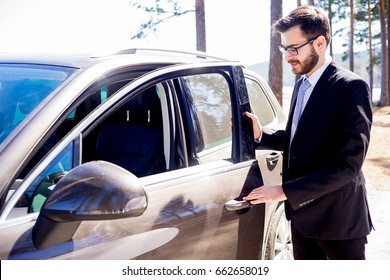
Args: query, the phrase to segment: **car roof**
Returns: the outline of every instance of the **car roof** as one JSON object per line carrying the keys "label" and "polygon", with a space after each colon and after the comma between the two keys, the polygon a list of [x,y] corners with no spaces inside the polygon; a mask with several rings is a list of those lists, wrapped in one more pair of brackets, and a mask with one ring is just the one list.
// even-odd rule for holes
{"label": "car roof", "polygon": [[116,51],[101,53],[72,54],[70,53],[0,53],[0,63],[16,63],[39,64],[62,66],[76,68],[88,68],[88,67],[103,61],[114,59],[126,58],[131,64],[150,63],[157,62],[155,63],[173,64],[205,62],[206,61],[232,61],[230,60],[214,56],[213,56],[204,52],[192,52],[173,50],[154,49],[144,48],[133,48]]}

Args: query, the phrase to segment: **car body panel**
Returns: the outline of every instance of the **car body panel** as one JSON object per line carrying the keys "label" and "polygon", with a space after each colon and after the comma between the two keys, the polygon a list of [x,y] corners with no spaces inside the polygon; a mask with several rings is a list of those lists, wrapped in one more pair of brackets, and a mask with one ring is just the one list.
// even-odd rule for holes
{"label": "car body panel", "polygon": [[[35,222],[20,225],[24,232],[19,236],[12,234],[14,227],[9,227],[0,231],[0,237],[7,244],[18,244],[11,249],[2,246],[1,258],[20,259],[29,259],[52,258],[60,254],[61,258],[72,259],[84,259],[95,258],[93,247],[98,246],[106,247],[113,243],[122,245],[122,250],[126,251],[120,239],[125,239],[124,244],[129,246],[128,255],[124,258],[153,259],[180,259],[184,256],[188,259],[210,259],[215,258],[232,259],[237,258],[237,243],[250,241],[243,231],[239,232],[235,228],[239,222],[243,223],[241,216],[224,210],[223,204],[227,201],[238,196],[244,188],[250,188],[262,179],[256,161],[252,161],[236,166],[230,162],[207,164],[193,168],[191,174],[182,174],[181,170],[168,172],[148,178],[149,184],[144,186],[148,196],[148,208],[140,217],[106,221],[88,221],[81,224],[72,241],[42,250],[36,250],[31,242],[31,228]],[[227,226],[231,229],[230,234],[222,241],[231,246],[228,251],[216,253],[208,248],[215,246],[215,239],[220,238],[216,231],[220,231]],[[110,255],[110,251],[102,250],[99,256],[104,259],[118,258],[118,256]],[[257,247],[253,247],[254,254],[259,254],[261,243]],[[235,226],[224,225],[234,221]],[[151,179],[155,179],[155,183],[150,183]],[[158,235],[158,242],[153,241]],[[251,228],[248,223],[245,228]],[[6,251],[11,252],[8,257]],[[70,249],[75,251],[67,253]],[[162,183],[160,177],[164,177]]]}

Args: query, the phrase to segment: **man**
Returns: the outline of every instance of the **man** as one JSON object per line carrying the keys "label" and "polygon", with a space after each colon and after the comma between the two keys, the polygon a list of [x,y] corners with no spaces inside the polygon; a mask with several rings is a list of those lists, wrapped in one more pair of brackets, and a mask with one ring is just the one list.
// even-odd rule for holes
{"label": "man", "polygon": [[[329,20],[323,10],[310,6],[301,6],[274,24],[274,29],[281,34],[282,42],[280,48],[287,62],[291,65],[293,73],[303,75],[294,88],[288,121],[285,130],[276,131],[272,134],[263,133],[261,125],[254,114],[244,113],[252,120],[257,148],[264,146],[282,150],[284,155],[283,170],[283,182],[281,186],[262,186],[253,190],[245,199],[254,204],[279,201],[284,201],[287,218],[291,220],[294,259],[365,259],[365,245],[372,226],[367,200],[364,177],[361,170],[369,144],[372,114],[368,84],[353,73],[335,65],[327,54],[327,48],[331,40]],[[302,84],[304,89],[299,91]]]}

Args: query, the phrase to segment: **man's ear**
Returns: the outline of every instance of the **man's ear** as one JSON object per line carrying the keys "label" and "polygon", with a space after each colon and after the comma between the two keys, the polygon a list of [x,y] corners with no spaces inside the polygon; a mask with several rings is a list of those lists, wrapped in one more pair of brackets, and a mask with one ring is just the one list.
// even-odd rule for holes
{"label": "man's ear", "polygon": [[326,45],[327,45],[325,37],[321,35],[321,36],[318,37],[314,42],[314,44],[317,49],[317,50],[321,50],[326,49]]}

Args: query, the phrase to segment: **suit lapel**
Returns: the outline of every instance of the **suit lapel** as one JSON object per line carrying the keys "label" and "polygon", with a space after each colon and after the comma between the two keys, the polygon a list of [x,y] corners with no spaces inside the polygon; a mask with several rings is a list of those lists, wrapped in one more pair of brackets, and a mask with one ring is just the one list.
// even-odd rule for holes
{"label": "suit lapel", "polygon": [[[305,118],[310,115],[309,112],[316,106],[314,106],[319,96],[323,94],[329,87],[332,82],[331,81],[337,70],[336,66],[333,61],[325,70],[321,77],[315,86],[307,103],[300,119],[295,136],[299,132],[299,128],[302,122],[304,122]],[[288,147],[290,144],[291,128],[294,110],[297,98],[298,91],[299,87],[303,80],[302,78],[297,81],[294,87],[289,113],[288,121],[286,127],[285,135],[286,137],[286,141],[285,143]]]}
{"label": "suit lapel", "polygon": [[320,96],[328,89],[332,82],[331,80],[337,70],[337,68],[333,62],[325,69],[325,70],[315,86],[308,101],[302,114],[298,126],[306,119],[306,117],[310,115],[310,110],[314,109],[315,108],[315,104]]}

